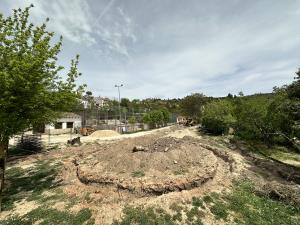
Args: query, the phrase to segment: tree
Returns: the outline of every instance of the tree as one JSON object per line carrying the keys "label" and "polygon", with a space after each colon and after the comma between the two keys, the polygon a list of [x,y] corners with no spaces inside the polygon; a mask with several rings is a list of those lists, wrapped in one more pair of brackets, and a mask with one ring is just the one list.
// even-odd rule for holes
{"label": "tree", "polygon": [[29,12],[32,5],[24,9],[14,10],[12,16],[5,17],[0,13],[0,88],[1,92],[0,99],[0,175],[1,179],[0,188],[0,195],[3,189],[4,181],[5,163],[7,154],[9,138],[14,135],[38,124],[51,122],[59,116],[60,112],[67,111],[80,99],[84,86],[76,86],[75,81],[79,74],[77,68],[79,56],[72,60],[70,69],[65,80],[60,77],[58,73],[64,68],[57,65],[57,56],[60,51],[62,44],[62,36],[56,44],[53,40],[54,33],[46,30],[46,24],[49,19],[43,24],[39,26],[35,26],[29,22]]}
{"label": "tree", "polygon": [[130,100],[127,98],[122,98],[121,101],[120,106],[125,108],[129,109],[130,105]]}
{"label": "tree", "polygon": [[135,124],[137,120],[136,121],[136,117],[132,116],[128,119],[129,124],[134,125]]}
{"label": "tree", "polygon": [[148,125],[152,128],[156,128],[158,126],[163,126],[168,122],[170,117],[169,113],[166,109],[162,109],[160,110],[154,110],[149,112],[144,115],[142,121],[144,122],[142,123],[150,124]]}
{"label": "tree", "polygon": [[234,96],[230,93],[228,93],[227,98],[228,98],[232,99],[233,97]]}
{"label": "tree", "polygon": [[299,101],[300,97],[300,67],[296,73],[295,81],[290,85],[287,88],[288,98],[291,99],[298,99]]}
{"label": "tree", "polygon": [[203,108],[204,104],[206,103],[206,99],[204,95],[202,94],[196,93],[185,97],[182,101],[180,107],[181,107],[181,111],[184,116],[189,117],[199,122],[201,119]]}
{"label": "tree", "polygon": [[268,113],[268,109],[272,100],[263,96],[253,96],[250,98],[245,97],[241,98],[237,98],[235,102],[235,115],[236,119],[235,128],[235,133],[239,136],[244,139],[255,140],[261,140],[267,142],[270,140],[270,133],[273,132],[271,124],[267,117]]}
{"label": "tree", "polygon": [[218,101],[213,101],[207,104],[205,107],[203,115],[202,124],[205,129],[209,132],[215,134],[222,134],[228,132],[229,128],[233,126],[235,122],[235,119],[233,115],[234,110],[233,105],[230,101],[226,100],[216,100]]}
{"label": "tree", "polygon": [[94,109],[95,105],[96,105],[95,102],[93,94],[91,91],[86,91],[85,95],[81,98],[85,101],[86,101],[87,107],[87,109]]}
{"label": "tree", "polygon": [[163,116],[163,122],[165,126],[170,120],[170,113],[167,108],[163,108],[160,110]]}

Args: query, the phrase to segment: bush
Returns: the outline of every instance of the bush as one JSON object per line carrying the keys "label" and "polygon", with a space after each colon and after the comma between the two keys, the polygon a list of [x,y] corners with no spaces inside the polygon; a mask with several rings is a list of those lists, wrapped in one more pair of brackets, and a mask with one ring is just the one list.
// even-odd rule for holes
{"label": "bush", "polygon": [[229,127],[233,126],[235,122],[235,118],[233,116],[233,105],[230,101],[226,100],[218,100],[220,101],[215,101],[208,103],[205,107],[203,115],[202,124],[204,128],[205,129],[209,132],[215,134],[222,134],[228,132],[229,128]]}
{"label": "bush", "polygon": [[154,110],[145,114],[142,121],[147,124],[149,124],[151,128],[155,128],[159,126],[163,126],[166,125],[170,118],[170,114],[167,109],[164,108],[160,110]]}
{"label": "bush", "polygon": [[22,135],[22,136],[19,140],[16,147],[17,149],[21,149],[29,152],[30,153],[34,153],[39,152],[43,150],[43,147],[42,142],[40,137],[36,135]]}
{"label": "bush", "polygon": [[133,116],[128,119],[129,124],[133,124],[132,125],[136,123],[137,119],[136,121],[136,117]]}
{"label": "bush", "polygon": [[194,94],[189,95],[182,99],[181,104],[180,102],[181,113],[186,117],[193,119],[197,123],[201,121],[203,110],[203,108],[207,101],[207,98],[202,94],[198,93],[194,93]]}

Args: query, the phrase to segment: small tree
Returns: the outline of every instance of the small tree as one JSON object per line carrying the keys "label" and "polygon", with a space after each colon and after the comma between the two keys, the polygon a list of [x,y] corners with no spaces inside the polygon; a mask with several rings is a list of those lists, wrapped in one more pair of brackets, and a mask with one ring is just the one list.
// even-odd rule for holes
{"label": "small tree", "polygon": [[168,125],[167,124],[170,120],[170,112],[165,108],[163,108],[160,110],[163,116],[163,121],[164,125]]}
{"label": "small tree", "polygon": [[184,116],[189,117],[193,119],[198,122],[201,120],[202,115],[203,107],[206,102],[206,99],[204,95],[202,94],[196,93],[185,97],[181,102],[180,107],[181,107],[181,111]]}
{"label": "small tree", "polygon": [[1,89],[0,101],[0,195],[3,189],[4,181],[5,163],[7,154],[9,138],[18,133],[22,132],[26,129],[38,124],[51,122],[59,116],[60,112],[70,110],[82,93],[83,86],[77,87],[75,83],[76,78],[80,75],[77,70],[78,61],[79,57],[71,61],[71,66],[70,70],[67,74],[67,78],[65,81],[57,74],[64,68],[57,65],[57,56],[60,51],[62,44],[62,36],[56,44],[52,44],[54,33],[46,31],[46,22],[40,26],[35,26],[29,22],[29,12],[32,6],[23,9],[14,10],[12,16],[5,17],[0,13],[0,91]]}
{"label": "small tree", "polygon": [[248,99],[245,97],[241,98],[237,98],[235,102],[235,118],[236,116],[235,130],[236,134],[242,138],[247,139],[269,141],[269,135],[272,131],[272,127],[267,117],[268,113],[268,108],[270,104],[271,100],[267,98],[256,96],[252,96],[254,97]]}
{"label": "small tree", "polygon": [[203,127],[208,131],[214,134],[220,134],[228,132],[229,128],[235,123],[235,119],[233,115],[233,106],[231,102],[227,100],[216,100],[218,101],[213,101],[209,103],[205,106],[205,110],[204,110],[202,123]]}
{"label": "small tree", "polygon": [[134,125],[136,122],[136,118],[133,116],[131,116],[128,120],[129,124]]}
{"label": "small tree", "polygon": [[147,124],[152,128],[155,128],[159,126],[162,126],[169,121],[169,116],[170,118],[168,111],[164,110],[154,110],[147,113],[143,116],[143,122]]}

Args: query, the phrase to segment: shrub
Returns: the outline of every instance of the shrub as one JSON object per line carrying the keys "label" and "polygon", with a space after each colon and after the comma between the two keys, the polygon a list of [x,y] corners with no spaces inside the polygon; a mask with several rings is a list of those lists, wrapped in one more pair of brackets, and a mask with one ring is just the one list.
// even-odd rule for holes
{"label": "shrub", "polygon": [[166,125],[167,122],[169,122],[170,116],[170,114],[167,109],[164,108],[160,110],[154,110],[149,112],[143,116],[143,120],[142,121],[147,124],[149,124],[151,128],[157,128],[155,127]]}
{"label": "shrub", "polygon": [[17,149],[21,149],[26,151],[29,153],[34,153],[42,151],[43,147],[42,142],[40,137],[35,135],[22,135],[22,136],[19,140],[16,147]]}
{"label": "shrub", "polygon": [[204,110],[202,124],[205,129],[209,132],[215,134],[220,134],[225,133],[228,131],[229,127],[234,125],[233,124],[235,123],[235,119],[233,116],[233,104],[227,100],[223,100],[219,101],[215,101],[211,102],[206,105]]}

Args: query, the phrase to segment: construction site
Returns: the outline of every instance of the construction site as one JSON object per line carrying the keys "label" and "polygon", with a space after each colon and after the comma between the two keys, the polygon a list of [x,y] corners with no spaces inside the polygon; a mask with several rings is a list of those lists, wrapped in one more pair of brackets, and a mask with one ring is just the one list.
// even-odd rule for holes
{"label": "construction site", "polygon": [[[67,145],[64,138],[57,140],[55,145],[51,145],[52,150],[27,157],[16,157],[11,160],[8,171],[17,167],[25,171],[33,172],[39,162],[47,160],[53,165],[60,165],[58,173],[53,180],[54,188],[41,192],[40,198],[47,199],[50,208],[62,210],[68,209],[72,212],[77,212],[88,207],[92,213],[92,218],[95,224],[110,224],[122,218],[124,209],[131,206],[156,207],[167,210],[175,204],[183,205],[190,201],[192,197],[200,197],[212,193],[225,193],[231,190],[234,180],[249,177],[257,183],[257,191],[266,194],[272,193],[276,196],[299,203],[299,189],[296,184],[300,182],[299,170],[293,169],[280,163],[274,164],[265,159],[254,158],[250,155],[242,155],[243,147],[234,144],[224,137],[212,137],[200,134],[197,127],[185,127],[178,125],[138,133],[121,135],[114,131],[97,131],[90,135],[81,138],[81,144]],[[38,209],[42,204],[37,201],[23,200],[15,203],[12,211],[5,211],[0,218],[16,215],[20,216],[25,215],[32,210]],[[208,207],[199,210],[206,213],[200,217],[203,224],[223,224],[222,220],[216,220]],[[58,188],[69,199],[77,199],[71,206],[67,201],[55,197]],[[295,182],[293,186],[290,181]]]}

